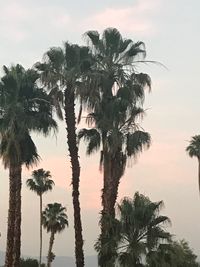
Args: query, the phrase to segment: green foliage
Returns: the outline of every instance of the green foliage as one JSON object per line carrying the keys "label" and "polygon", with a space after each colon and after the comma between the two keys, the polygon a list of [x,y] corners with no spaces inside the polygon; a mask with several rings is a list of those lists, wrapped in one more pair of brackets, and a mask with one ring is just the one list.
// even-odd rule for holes
{"label": "green foliage", "polygon": [[9,167],[12,164],[25,164],[28,166],[36,163],[39,159],[36,147],[30,135],[32,131],[41,132],[46,136],[52,128],[56,131],[57,127],[56,123],[52,118],[52,107],[49,101],[50,100],[47,94],[42,89],[37,86],[38,73],[32,69],[26,70],[20,65],[16,65],[9,68],[4,66],[4,75],[1,79],[0,84],[0,137],[1,135],[0,153],[5,167]]}
{"label": "green foliage", "polygon": [[197,261],[197,257],[191,249],[188,244],[189,243],[184,240],[180,240],[182,241],[172,241],[171,243],[167,244],[160,244],[158,248],[155,250],[150,251],[147,256],[147,266],[150,267],[180,267],[184,266],[189,267],[199,267],[200,265]]}
{"label": "green foliage", "polygon": [[135,66],[138,58],[145,59],[146,52],[142,42],[135,43],[131,40],[123,39],[119,31],[114,28],[109,28],[103,31],[102,37],[97,31],[88,31],[85,35],[88,42],[93,59],[93,63],[86,76],[86,88],[77,92],[84,107],[89,111],[86,121],[89,127],[94,127],[90,130],[84,129],[79,132],[78,139],[83,138],[87,143],[87,155],[102,149],[101,158],[101,163],[103,163],[105,154],[107,152],[115,158],[117,154],[122,153],[124,168],[126,165],[126,159],[130,157],[135,157],[146,148],[150,146],[151,139],[149,134],[141,129],[138,120],[142,118],[144,113],[142,106],[145,94],[145,88],[151,88],[151,78],[146,74],[137,72]]}
{"label": "green foliage", "polygon": [[109,261],[115,261],[121,266],[127,267],[132,266],[142,266],[142,260],[147,254],[150,251],[157,248],[161,242],[168,243],[171,239],[170,233],[165,230],[165,225],[170,223],[169,217],[160,215],[160,211],[163,205],[163,201],[153,202],[147,197],[141,194],[136,193],[133,199],[128,198],[124,198],[121,203],[117,207],[117,212],[118,216],[115,220],[108,216],[103,218],[106,222],[100,222],[103,223],[107,223],[109,231],[105,235],[101,235],[96,245],[96,250],[100,252],[100,262],[106,262],[106,266],[109,266]]}
{"label": "green foliage", "polygon": [[54,181],[50,179],[51,177],[51,175],[49,171],[45,171],[44,169],[37,169],[39,170],[34,170],[32,173],[32,178],[28,179],[26,183],[30,190],[35,192],[39,196],[48,191],[51,191],[54,185]]}
{"label": "green foliage", "polygon": [[[24,259],[22,258],[20,261],[20,267],[36,267],[40,266],[38,265],[38,261],[35,259],[30,258]],[[41,267],[45,267],[45,264],[41,264]]]}
{"label": "green foliage", "polygon": [[190,143],[186,149],[186,153],[187,151],[189,155],[191,157],[198,157],[196,158],[200,159],[200,135],[196,135],[194,136],[193,136],[190,142]]}
{"label": "green foliage", "polygon": [[66,208],[64,207],[59,203],[54,203],[52,204],[48,204],[43,212],[42,222],[43,226],[47,231],[47,232],[51,232],[58,233],[64,230],[67,225],[68,227],[68,218],[66,212]]}
{"label": "green foliage", "polygon": [[196,157],[198,160],[198,166],[199,164],[198,168],[199,168],[198,172],[198,176],[199,190],[200,193],[200,135],[196,135],[194,136],[193,136],[191,140],[189,145],[187,146],[186,151],[190,157]]}
{"label": "green foliage", "polygon": [[[90,69],[91,62],[91,58],[88,47],[84,46],[80,46],[66,42],[65,42],[63,48],[59,47],[54,47],[47,51],[44,57],[44,62],[42,63],[39,62],[35,64],[35,68],[39,71],[40,75],[40,79],[42,83],[49,92],[50,90],[50,96],[56,109],[58,117],[62,119],[63,118],[62,109],[65,99],[66,101],[70,100],[71,91],[76,94],[78,91],[83,89],[83,81],[84,73]],[[64,97],[64,92],[66,89],[66,94]]]}

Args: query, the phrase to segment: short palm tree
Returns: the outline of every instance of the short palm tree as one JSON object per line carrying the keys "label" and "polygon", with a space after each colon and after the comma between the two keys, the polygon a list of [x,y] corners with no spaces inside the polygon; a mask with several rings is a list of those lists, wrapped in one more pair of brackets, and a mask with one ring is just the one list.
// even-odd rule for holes
{"label": "short palm tree", "polygon": [[[110,250],[114,243],[113,254],[110,254],[110,257],[106,259],[108,262],[104,262],[103,266],[109,266],[111,261],[115,260],[122,266],[127,267],[134,266],[132,267],[142,266],[142,257],[146,255],[148,251],[149,251],[155,248],[159,245],[162,240],[166,242],[170,241],[171,235],[165,230],[164,226],[171,221],[169,219],[167,216],[163,216],[159,214],[161,208],[163,204],[163,201],[156,202],[152,202],[145,196],[141,194],[136,193],[133,199],[129,198],[124,198],[121,203],[117,207],[118,219],[113,220],[113,232],[115,233],[110,236],[105,237],[103,250]],[[96,246],[97,250],[99,247],[100,239]]]}
{"label": "short palm tree", "polygon": [[68,218],[66,212],[66,208],[64,207],[59,203],[55,203],[51,204],[48,204],[46,208],[43,212],[42,221],[43,227],[48,231],[46,232],[50,232],[50,238],[48,254],[47,259],[47,267],[50,267],[53,257],[52,258],[53,255],[52,250],[55,237],[55,234],[58,233],[62,232],[66,227],[67,226],[68,228]]}
{"label": "short palm tree", "polygon": [[41,77],[41,81],[46,88],[50,91],[50,95],[56,108],[58,115],[62,118],[62,111],[61,107],[64,107],[64,111],[67,134],[67,143],[71,160],[72,172],[72,193],[74,212],[75,245],[76,267],[84,267],[83,241],[80,205],[79,197],[80,167],[78,152],[76,129],[75,101],[77,89],[80,87],[83,88],[82,81],[83,74],[87,71],[90,65],[89,56],[87,47],[81,47],[77,45],[70,44],[66,42],[63,48],[58,47],[56,48],[52,48],[46,52],[44,63],[36,63],[35,67],[40,71]]}
{"label": "short palm tree", "polygon": [[50,171],[46,171],[43,169],[37,169],[39,170],[34,170],[32,173],[32,178],[28,179],[26,183],[29,189],[34,192],[39,196],[40,200],[40,244],[39,263],[39,267],[41,266],[42,250],[42,197],[44,193],[48,193],[47,192],[52,190],[54,185],[54,181],[50,179],[51,177]]}
{"label": "short palm tree", "polygon": [[199,190],[200,193],[200,135],[197,135],[193,136],[191,140],[189,145],[187,146],[186,151],[190,157],[196,157],[198,161],[198,176]]}
{"label": "short palm tree", "polygon": [[47,135],[52,128],[57,129],[57,124],[52,118],[52,108],[48,96],[42,89],[37,86],[38,73],[33,70],[25,70],[21,65],[17,65],[10,68],[4,67],[4,75],[1,79],[0,84],[0,157],[2,158],[5,168],[9,168],[9,185],[10,189],[9,196],[8,224],[7,235],[7,242],[5,262],[5,267],[19,266],[20,258],[21,236],[21,178],[22,166],[25,165],[29,167],[36,163],[39,159],[36,147],[30,135],[32,131],[41,132],[46,135]]}
{"label": "short palm tree", "polygon": [[146,259],[148,264],[147,263],[147,267],[179,267],[183,266],[192,267],[199,267],[200,265],[197,261],[197,257],[189,246],[187,242],[185,240],[181,240],[179,241],[173,241],[167,244],[161,244],[154,250],[150,251],[147,255]]}

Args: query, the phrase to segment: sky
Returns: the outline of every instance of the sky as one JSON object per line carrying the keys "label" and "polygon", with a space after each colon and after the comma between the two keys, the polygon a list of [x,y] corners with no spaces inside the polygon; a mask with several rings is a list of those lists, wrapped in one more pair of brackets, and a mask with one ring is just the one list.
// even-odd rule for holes
{"label": "sky", "polygon": [[[162,213],[171,218],[172,225],[169,229],[177,239],[185,238],[200,257],[199,237],[200,233],[200,202],[198,190],[197,169],[197,163],[195,159],[190,159],[184,151],[192,135],[200,134],[200,107],[199,103],[200,95],[199,83],[200,65],[200,54],[197,50],[200,46],[200,37],[199,32],[200,18],[199,14],[200,6],[199,0],[108,0],[96,1],[86,0],[82,1],[50,0],[0,0],[0,8],[1,12],[0,21],[0,66],[19,63],[28,68],[41,59],[47,49],[54,46],[62,46],[63,41],[81,44],[85,42],[83,35],[87,30],[97,30],[101,32],[108,27],[115,27],[119,29],[124,37],[144,41],[146,45],[147,59],[161,62],[166,68],[153,64],[141,65],[137,68],[143,72],[147,72],[152,78],[152,92],[146,95],[145,106],[147,111],[142,125],[152,136],[152,144],[149,150],[142,153],[136,162],[130,163],[120,184],[118,201],[125,196],[133,196],[136,191],[149,196],[152,201],[164,200],[165,207]],[[59,133],[48,138],[37,135],[32,135],[42,159],[37,168],[43,168],[51,171],[56,186],[54,190],[44,196],[44,205],[53,202],[59,202],[67,207],[70,227],[60,235],[56,237],[54,250],[56,255],[74,256],[74,248],[73,213],[71,195],[71,171],[67,149],[65,125],[59,121]],[[81,143],[80,148],[81,174],[80,194],[84,240],[84,250],[86,255],[94,255],[93,246],[99,232],[98,222],[101,205],[100,199],[102,184],[102,175],[99,171],[99,154],[89,157],[85,156],[85,145]],[[23,169],[22,209],[23,216],[22,225],[22,255],[38,256],[39,244],[39,198],[26,188],[25,182],[30,176],[32,170]],[[6,242],[6,229],[8,202],[8,171],[0,167],[0,194],[1,198],[0,207],[0,250],[4,251]],[[44,256],[47,252],[49,236],[44,233]]]}

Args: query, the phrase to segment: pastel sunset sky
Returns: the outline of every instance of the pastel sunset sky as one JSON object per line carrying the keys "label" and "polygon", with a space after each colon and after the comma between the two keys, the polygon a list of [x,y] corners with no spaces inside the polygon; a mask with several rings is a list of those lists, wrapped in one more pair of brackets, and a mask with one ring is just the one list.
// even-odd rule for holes
{"label": "pastel sunset sky", "polygon": [[[200,8],[200,0],[105,0],[97,1],[86,0],[82,1],[56,0],[10,0],[4,1],[0,0],[0,7],[1,12],[0,21],[0,66],[18,63],[30,68],[36,61],[41,60],[45,51],[52,46],[60,46],[64,40],[84,45],[83,33],[89,30],[97,30],[101,32],[104,28],[115,27],[119,29],[124,37],[128,37],[136,41],[141,40],[145,42],[147,51],[147,59],[162,62],[168,69],[155,65],[140,65],[138,69],[149,74],[152,79],[152,93],[146,95],[145,107],[148,111],[142,125],[152,136],[152,146],[140,156],[137,161],[130,163],[120,185],[118,202],[124,196],[133,196],[136,190],[147,195],[153,200],[164,200],[165,206],[163,213],[171,217],[172,225],[170,231],[176,235],[177,239],[185,238],[200,257],[200,203],[197,179],[197,163],[195,159],[190,159],[184,151],[192,135],[200,134],[200,90],[199,86],[200,68],[200,36],[199,32],[200,20],[199,12]],[[59,134],[48,138],[36,135],[33,136],[43,161],[35,168],[41,167],[51,172],[56,184],[55,191],[44,196],[44,203],[60,202],[67,207],[70,226],[63,234],[56,238],[54,251],[56,255],[74,255],[73,214],[71,196],[71,171],[66,142],[65,124],[59,122]],[[100,198],[102,185],[102,176],[99,170],[99,154],[89,157],[85,156],[85,145],[81,143],[80,148],[81,172],[81,206],[85,244],[84,248],[86,255],[94,255],[93,245],[99,233],[98,223],[101,206]],[[22,234],[22,254],[33,256],[38,255],[39,237],[39,200],[36,195],[28,190],[25,185],[25,180],[29,178],[32,170],[23,171],[23,211]],[[0,215],[0,250],[5,251],[7,213],[8,205],[8,171],[0,167]],[[45,234],[44,256],[46,254],[49,237]]]}

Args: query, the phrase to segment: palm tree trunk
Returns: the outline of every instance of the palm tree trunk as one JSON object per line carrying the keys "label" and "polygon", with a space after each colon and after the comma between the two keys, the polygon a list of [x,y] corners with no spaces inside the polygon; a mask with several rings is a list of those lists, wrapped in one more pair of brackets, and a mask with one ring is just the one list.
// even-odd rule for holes
{"label": "palm tree trunk", "polygon": [[126,156],[122,154],[124,153],[118,152],[114,155],[109,155],[109,153],[108,152],[104,152],[104,183],[102,192],[102,199],[103,213],[105,213],[111,216],[115,216],[115,206],[118,194],[118,189],[121,177],[123,176],[126,163]]}
{"label": "palm tree trunk", "polygon": [[12,267],[13,265],[13,258],[14,244],[15,224],[15,220],[16,200],[16,172],[17,170],[15,166],[11,165],[9,169],[9,204],[8,217],[7,236],[6,254],[5,257],[5,267]]}
{"label": "palm tree trunk", "polygon": [[54,240],[54,236],[55,234],[53,230],[51,233],[49,245],[49,247],[47,261],[47,267],[51,267],[52,257],[52,251]]}
{"label": "palm tree trunk", "polygon": [[111,238],[111,230],[109,220],[110,222],[110,216],[114,218],[115,214],[115,211],[114,206],[111,200],[113,199],[113,187],[114,187],[112,174],[111,171],[111,157],[110,153],[109,153],[104,150],[104,168],[103,179],[102,200],[102,205],[101,228],[100,242],[101,246],[98,252],[98,262],[99,266],[104,267],[113,267],[114,265],[114,260],[112,252],[113,252],[113,248],[106,246],[106,250],[104,250],[104,248],[107,242],[107,237]]}
{"label": "palm tree trunk", "polygon": [[114,208],[115,210],[115,206],[117,199],[119,186],[121,177],[123,176],[126,164],[126,155],[119,151],[112,157],[111,162],[111,173],[113,184],[112,193],[110,201],[113,210]]}
{"label": "palm tree trunk", "polygon": [[114,219],[115,217],[115,204],[117,199],[119,183],[120,183],[120,179],[123,175],[126,161],[126,157],[120,152],[116,153],[114,156],[109,154],[108,152],[104,151],[104,183],[102,193],[102,206],[103,206],[101,222],[101,238],[100,236],[101,244],[101,249],[99,252],[99,266],[108,266],[110,267],[115,266],[115,250],[117,247],[117,242],[116,244],[113,238],[112,247],[107,247],[106,251],[103,250],[104,244],[104,240],[107,240],[108,235],[110,239],[112,239],[113,231],[113,226],[109,224],[107,220],[108,216]]}
{"label": "palm tree trunk", "polygon": [[13,253],[14,257],[13,262],[13,267],[20,267],[21,246],[21,191],[22,183],[21,178],[22,168],[20,164],[16,169],[16,200],[15,219],[15,227],[14,232],[15,230],[14,237],[14,249]]}
{"label": "palm tree trunk", "polygon": [[113,181],[111,173],[111,156],[108,152],[104,152],[104,167],[103,180],[102,199],[102,208],[103,206],[102,214],[114,215],[114,208],[112,203],[111,202],[113,191]]}
{"label": "palm tree trunk", "polygon": [[74,218],[75,240],[75,248],[76,266],[79,267],[83,267],[84,265],[83,241],[82,232],[81,214],[80,210],[79,193],[80,171],[80,167],[79,160],[77,143],[76,128],[75,105],[74,100],[75,102],[75,96],[73,91],[68,87],[69,88],[64,91],[65,97],[65,117],[68,143],[68,147],[71,160],[72,172],[72,193],[74,213]]}
{"label": "palm tree trunk", "polygon": [[41,263],[42,253],[42,194],[38,197],[40,197],[40,246],[39,261],[39,267],[41,267]]}
{"label": "palm tree trunk", "polygon": [[199,194],[200,192],[200,158],[198,158],[198,178],[199,190]]}

